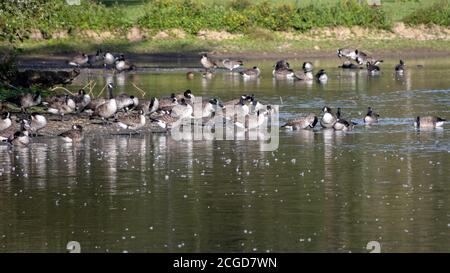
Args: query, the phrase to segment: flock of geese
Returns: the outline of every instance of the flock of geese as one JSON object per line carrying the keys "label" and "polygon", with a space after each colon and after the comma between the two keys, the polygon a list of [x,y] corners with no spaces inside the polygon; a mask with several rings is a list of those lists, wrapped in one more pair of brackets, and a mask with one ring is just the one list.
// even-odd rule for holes
{"label": "flock of geese", "polygon": [[[126,129],[135,132],[145,126],[148,121],[167,131],[171,130],[181,120],[201,119],[203,125],[210,124],[211,120],[219,118],[221,122],[225,125],[244,130],[259,129],[275,112],[275,108],[256,99],[254,94],[244,94],[238,98],[228,101],[221,101],[217,98],[203,99],[196,98],[191,90],[187,90],[178,94],[173,93],[169,96],[160,98],[153,97],[149,100],[140,100],[136,97],[125,93],[114,95],[114,87],[113,83],[107,83],[107,98],[92,98],[81,88],[76,95],[56,95],[43,98],[40,92],[17,95],[0,102],[0,140],[12,145],[27,146],[30,142],[32,136],[36,136],[40,130],[46,127],[48,123],[46,116],[41,112],[28,113],[28,108],[40,106],[48,114],[59,116],[61,122],[65,122],[65,115],[84,115],[88,120],[97,119],[102,121],[103,126],[114,124],[120,128]],[[320,82],[326,82],[328,77],[322,68],[314,76],[312,63],[304,61],[301,71],[294,71],[286,60],[280,60],[274,65],[273,76],[277,78],[311,81],[315,79]],[[104,54],[99,50],[93,55],[80,54],[67,63],[78,67],[103,62],[105,67],[111,66],[120,72],[136,68],[122,56],[116,57],[108,52]],[[346,48],[337,50],[338,58],[347,58],[341,67],[345,69],[361,69],[361,65],[366,65],[369,72],[379,71],[379,64],[384,61],[376,59],[360,51]],[[335,113],[330,107],[324,106],[320,119],[320,126],[325,129],[332,129],[338,131],[351,131],[356,123],[343,117],[340,107]],[[297,130],[314,128],[319,122],[319,117],[312,113],[286,122],[281,128]],[[243,61],[226,59],[221,62],[225,68],[231,71],[240,68],[240,74],[245,78],[258,78],[261,72],[259,68],[242,69]],[[442,127],[445,119],[435,116],[422,116],[415,119],[414,126],[421,128],[429,128]],[[73,124],[71,129],[59,135],[65,142],[80,142],[83,138],[83,127],[78,124]],[[205,71],[204,76],[213,73],[219,65],[205,54],[199,60]],[[379,114],[369,107],[363,119],[363,124],[370,125],[378,123]],[[21,113],[17,113],[15,119],[7,109],[7,104],[13,104],[21,109]],[[403,73],[406,67],[402,60],[394,69],[399,73]],[[189,78],[192,72],[187,72]]]}

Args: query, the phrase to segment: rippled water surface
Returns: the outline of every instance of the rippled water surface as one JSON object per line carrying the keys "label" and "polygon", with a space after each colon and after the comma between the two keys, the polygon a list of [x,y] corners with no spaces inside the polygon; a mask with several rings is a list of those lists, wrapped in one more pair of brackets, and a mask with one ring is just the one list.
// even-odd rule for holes
{"label": "rippled water surface", "polygon": [[[176,141],[168,134],[147,134],[128,136],[100,136],[87,138],[81,145],[66,145],[57,138],[35,138],[29,148],[16,148],[0,145],[0,251],[65,252],[67,241],[79,241],[83,252],[325,252],[367,252],[366,245],[369,241],[380,241],[383,252],[450,251],[450,142],[448,124],[441,130],[416,131],[412,125],[414,116],[429,114],[450,118],[450,58],[407,60],[408,70],[402,78],[393,73],[394,61],[386,60],[379,76],[369,77],[365,71],[344,71],[337,69],[338,61],[321,60],[313,62],[316,68],[325,68],[330,78],[326,85],[272,80],[271,61],[249,61],[248,66],[259,65],[263,70],[263,76],[257,81],[244,81],[238,76],[220,70],[212,80],[203,79],[199,73],[194,80],[186,80],[184,67],[197,67],[197,63],[184,62],[149,64],[148,71],[113,76],[109,72],[85,71],[70,89],[76,90],[90,78],[98,81],[94,91],[98,93],[108,79],[114,81],[118,90],[141,95],[131,83],[147,91],[146,97],[165,95],[190,88],[198,96],[218,97],[224,100],[236,97],[243,93],[253,93],[263,102],[280,105],[280,123],[307,111],[318,114],[323,106],[342,107],[345,117],[359,123],[352,132],[342,133],[324,130],[280,132],[279,148],[272,152],[263,152],[259,141],[209,140],[192,140]],[[381,114],[380,125],[369,127],[360,125],[368,105]],[[292,60],[291,64],[298,68],[303,60]]]}

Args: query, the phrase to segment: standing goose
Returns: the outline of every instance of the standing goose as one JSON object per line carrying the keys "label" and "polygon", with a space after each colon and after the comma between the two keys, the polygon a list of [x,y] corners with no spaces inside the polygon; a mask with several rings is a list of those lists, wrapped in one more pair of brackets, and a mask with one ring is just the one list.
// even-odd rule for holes
{"label": "standing goose", "polygon": [[101,118],[105,124],[107,123],[109,118],[113,117],[117,112],[117,103],[115,98],[113,98],[112,92],[113,86],[110,82],[107,86],[108,91],[109,99],[105,99],[103,103],[98,105],[95,109],[92,116],[97,116]]}
{"label": "standing goose", "polygon": [[295,119],[295,120],[288,121],[287,123],[282,126],[282,128],[285,128],[294,130],[305,129],[314,128],[318,121],[318,119],[316,115],[312,113],[311,112],[308,116]]}
{"label": "standing goose", "polygon": [[64,141],[68,143],[79,142],[83,140],[83,129],[81,125],[76,125],[76,124],[71,127],[73,128],[69,130],[58,135],[64,140],[62,141]]}
{"label": "standing goose", "polygon": [[318,82],[323,83],[327,82],[328,78],[328,77],[324,69],[321,69],[315,76]]}
{"label": "standing goose", "polygon": [[128,71],[133,70],[137,67],[129,62],[130,61],[125,60],[125,58],[123,54],[119,57],[119,58],[115,60],[115,66],[116,70],[120,73],[124,71]]}
{"label": "standing goose", "polygon": [[79,67],[83,65],[88,63],[89,58],[88,57],[85,53],[82,53],[82,54],[74,56],[68,63],[69,65]]}
{"label": "standing goose", "polygon": [[42,97],[40,91],[38,91],[34,94],[29,93],[16,96],[8,98],[5,101],[16,105],[21,108],[21,112],[26,112],[26,109],[41,104],[42,100]]}
{"label": "standing goose", "polygon": [[323,106],[322,112],[324,113],[322,118],[320,121],[321,126],[324,128],[333,128],[333,126],[337,119],[336,115],[332,113],[332,109],[326,106],[324,108]]}
{"label": "standing goose", "polygon": [[217,64],[211,59],[206,55],[208,54],[203,54],[201,59],[200,62],[205,69],[206,72],[214,68],[217,68]]}
{"label": "standing goose", "polygon": [[226,59],[222,61],[222,63],[224,66],[226,68],[231,71],[242,66],[243,66],[243,62],[240,60],[234,60]]}
{"label": "standing goose", "polygon": [[395,66],[395,71],[400,74],[402,74],[404,71],[406,67],[406,66],[403,60],[401,60],[398,62],[400,63]]}
{"label": "standing goose", "polygon": [[247,104],[247,98],[243,96],[241,96],[238,103],[233,105],[225,105],[224,108],[224,114],[227,119],[233,118],[237,115],[238,116],[244,116],[249,114],[250,110],[249,106]]}
{"label": "standing goose", "polygon": [[135,131],[141,128],[145,125],[146,121],[143,110],[140,110],[136,113],[128,113],[117,118],[116,121],[121,128],[126,129],[134,130]]}
{"label": "standing goose", "polygon": [[239,73],[243,76],[244,79],[258,78],[259,77],[261,72],[259,68],[255,66],[251,69],[247,69]]}
{"label": "standing goose", "polygon": [[90,95],[86,93],[84,89],[80,89],[78,92],[78,93],[73,99],[75,103],[77,112],[80,113],[91,103],[91,99]]}
{"label": "standing goose", "polygon": [[364,123],[368,125],[374,124],[379,122],[378,121],[379,114],[375,113],[371,107],[368,107],[368,111],[365,117],[364,118]]}
{"label": "standing goose", "polygon": [[30,131],[35,135],[37,135],[38,131],[43,128],[47,126],[47,119],[42,115],[38,113],[33,113],[31,114]]}
{"label": "standing goose", "polygon": [[6,130],[8,128],[12,125],[12,121],[10,117],[10,113],[8,112],[4,112],[0,114],[0,131]]}
{"label": "standing goose", "polygon": [[443,126],[446,119],[441,118],[436,116],[422,116],[424,117],[417,116],[417,117],[414,123],[414,126],[420,128],[432,128],[441,127]]}
{"label": "standing goose", "polygon": [[352,130],[355,124],[353,122],[349,122],[346,120],[341,118],[341,108],[338,108],[336,116],[337,116],[337,119],[333,126],[334,130],[339,131],[348,131]]}

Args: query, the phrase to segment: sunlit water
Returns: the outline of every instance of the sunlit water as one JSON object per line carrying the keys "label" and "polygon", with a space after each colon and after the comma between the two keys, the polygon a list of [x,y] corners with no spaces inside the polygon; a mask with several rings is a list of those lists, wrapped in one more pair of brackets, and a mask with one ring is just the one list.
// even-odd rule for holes
{"label": "sunlit water", "polygon": [[[90,78],[98,81],[94,91],[99,92],[107,80],[114,80],[118,90],[140,95],[131,82],[147,92],[146,97],[165,95],[190,88],[198,96],[215,96],[225,100],[247,93],[253,93],[263,102],[280,105],[280,123],[307,111],[319,114],[323,106],[342,107],[345,117],[359,123],[352,132],[342,133],[325,130],[281,132],[279,148],[273,152],[261,152],[259,141],[214,140],[210,141],[176,141],[168,134],[150,134],[129,136],[101,136],[88,138],[80,145],[66,145],[57,138],[38,138],[27,148],[0,147],[0,252],[65,252],[68,241],[79,241],[82,252],[366,252],[366,244],[370,241],[379,241],[384,252],[450,251],[450,142],[448,125],[442,130],[416,131],[412,125],[414,116],[429,114],[450,118],[450,59],[430,59],[426,60],[407,60],[408,70],[402,78],[393,73],[394,61],[385,61],[380,76],[368,77],[366,71],[344,71],[337,69],[338,61],[314,61],[315,68],[324,67],[330,78],[326,85],[272,80],[272,62],[252,61],[247,66],[260,65],[264,72],[260,80],[244,81],[238,76],[220,70],[212,80],[203,79],[198,73],[194,80],[187,80],[184,75],[188,70],[170,68],[195,67],[196,63],[149,64],[149,71],[113,76],[92,71],[89,77],[86,71],[70,89],[76,90]],[[368,105],[381,114],[380,125],[369,127],[360,125]],[[292,60],[297,69],[302,62]]]}

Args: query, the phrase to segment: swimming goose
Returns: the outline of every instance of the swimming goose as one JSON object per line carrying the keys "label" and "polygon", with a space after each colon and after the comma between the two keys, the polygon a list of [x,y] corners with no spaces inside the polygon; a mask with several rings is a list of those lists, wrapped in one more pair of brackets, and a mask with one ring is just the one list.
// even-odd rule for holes
{"label": "swimming goose", "polygon": [[43,128],[47,126],[47,119],[42,115],[38,113],[33,113],[31,114],[30,131],[35,135],[37,135],[38,131]]}
{"label": "swimming goose", "polygon": [[133,70],[137,67],[129,62],[130,61],[125,60],[125,58],[123,54],[118,58],[116,59],[114,63],[115,65],[115,69],[120,73],[124,71],[128,71]]}
{"label": "swimming goose", "polygon": [[355,50],[355,51],[357,55],[356,62],[360,65],[366,65],[367,63],[371,63],[375,65],[377,65],[377,61],[378,62],[383,60],[379,60],[361,51]]}
{"label": "swimming goose", "polygon": [[400,63],[395,66],[395,71],[400,74],[402,74],[404,71],[406,67],[406,66],[403,60],[401,60],[398,62]]}
{"label": "swimming goose", "polygon": [[359,66],[350,62],[351,61],[346,60],[341,66],[338,66],[338,68],[347,69],[361,69],[363,68]]}
{"label": "swimming goose", "polygon": [[349,122],[341,117],[341,108],[338,108],[337,113],[336,115],[337,119],[333,126],[333,129],[337,131],[349,131],[353,129],[354,125],[356,125],[355,123],[351,122]]}
{"label": "swimming goose", "polygon": [[211,59],[206,55],[208,54],[203,54],[201,59],[200,62],[205,69],[205,70],[207,73],[210,69],[217,68],[217,64]]}
{"label": "swimming goose", "polygon": [[60,115],[61,117],[61,121],[63,121],[65,113],[66,114],[71,113],[76,110],[76,105],[73,99],[70,98],[69,95],[65,95],[63,99],[56,97],[48,104],[47,112],[56,115]]}
{"label": "swimming goose", "polygon": [[41,104],[42,100],[42,97],[40,91],[37,91],[35,95],[30,93],[19,95],[12,97],[6,99],[5,101],[16,105],[21,108],[21,112],[26,112],[26,109]]}
{"label": "swimming goose", "polygon": [[188,118],[192,117],[193,109],[193,108],[190,104],[189,105],[183,97],[180,102],[181,103],[177,105],[172,108],[171,114],[173,117],[184,118]]}
{"label": "swimming goose", "polygon": [[0,131],[2,131],[8,128],[12,125],[12,121],[10,117],[10,113],[8,112],[4,112],[0,114]]}
{"label": "swimming goose", "polygon": [[304,129],[314,128],[318,121],[318,119],[316,115],[312,113],[311,112],[308,116],[302,117],[289,121],[281,127],[284,128],[295,130]]}
{"label": "swimming goose", "polygon": [[76,110],[79,114],[80,113],[90,104],[91,100],[91,99],[90,95],[86,93],[84,89],[80,89],[78,92],[78,93],[73,99],[76,105]]}
{"label": "swimming goose", "polygon": [[244,77],[244,79],[254,78],[258,78],[259,77],[261,72],[259,68],[255,66],[251,69],[247,69],[239,73]]}
{"label": "swimming goose", "polygon": [[277,79],[293,79],[294,77],[294,71],[291,69],[284,68],[280,68],[280,69],[273,70],[272,75]]}
{"label": "swimming goose", "polygon": [[424,117],[417,116],[416,121],[415,119],[414,125],[415,127],[424,128],[432,128],[441,127],[443,126],[446,119],[441,118],[436,116],[422,116]]}
{"label": "swimming goose", "polygon": [[186,73],[186,77],[189,81],[190,80],[194,79],[195,74],[191,71],[190,71]]}
{"label": "swimming goose", "polygon": [[276,62],[274,70],[283,69],[290,69],[290,63],[285,60],[280,60]]}
{"label": "swimming goose", "polygon": [[325,83],[328,79],[328,77],[324,69],[321,69],[315,76],[318,82],[319,81],[321,83]]}
{"label": "swimming goose", "polygon": [[[28,146],[28,145],[31,141],[28,130],[29,130],[29,121],[23,118],[20,122],[20,128],[17,132],[14,127],[14,131],[8,133],[10,134],[6,140],[9,144],[16,146]],[[6,139],[2,138],[3,142]],[[12,131],[10,130],[5,130],[8,131]]]}
{"label": "swimming goose", "polygon": [[106,52],[103,56],[104,67],[110,66],[114,65],[116,58],[112,53],[108,52]]}
{"label": "swimming goose", "polygon": [[367,71],[370,73],[368,74],[376,75],[374,74],[379,74],[380,70],[380,67],[377,65],[379,64],[384,61],[382,60],[378,60],[374,62],[368,62],[366,63]]}
{"label": "swimming goose", "polygon": [[88,55],[88,60],[87,62],[89,66],[92,66],[100,62],[101,61],[103,61],[104,57],[101,53],[101,50],[97,50],[96,53],[97,54],[92,54]]}
{"label": "swimming goose", "polygon": [[143,110],[140,110],[136,113],[129,113],[119,116],[116,120],[116,121],[121,128],[126,129],[134,130],[135,131],[141,128],[145,125],[146,121]]}
{"label": "swimming goose", "polygon": [[301,72],[296,72],[294,75],[294,79],[299,80],[307,80],[307,81],[315,79],[314,78],[314,76],[312,72],[313,71],[313,67],[312,63],[308,62],[304,62],[302,66],[303,71]]}
{"label": "swimming goose", "polygon": [[214,77],[214,73],[210,71],[207,71],[203,73],[202,76],[203,78],[208,79],[212,79]]}
{"label": "swimming goose", "polygon": [[368,111],[365,117],[364,118],[364,123],[368,125],[374,124],[379,122],[378,121],[379,114],[375,113],[371,107],[368,107]]}
{"label": "swimming goose", "polygon": [[336,115],[332,113],[332,109],[326,106],[324,108],[323,106],[322,112],[324,113],[322,118],[320,121],[321,126],[324,128],[333,128],[333,126],[337,119]]}
{"label": "swimming goose", "polygon": [[71,129],[67,131],[60,134],[59,135],[63,140],[64,141],[68,143],[77,142],[79,142],[83,140],[83,129],[81,125],[75,125],[77,124],[73,125]]}
{"label": "swimming goose", "polygon": [[344,57],[349,59],[356,60],[356,59],[358,55],[358,50],[356,50],[348,48],[341,48],[337,50],[337,56],[340,58]]}
{"label": "swimming goose", "polygon": [[241,67],[239,66],[243,66],[243,62],[240,60],[234,60],[226,59],[222,61],[222,63],[224,66],[226,68],[231,71],[233,71],[235,69]]}
{"label": "swimming goose", "polygon": [[87,63],[88,63],[88,56],[84,53],[82,53],[82,54],[74,56],[68,63],[70,65],[79,67]]}

